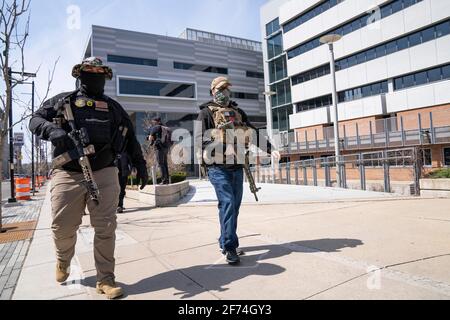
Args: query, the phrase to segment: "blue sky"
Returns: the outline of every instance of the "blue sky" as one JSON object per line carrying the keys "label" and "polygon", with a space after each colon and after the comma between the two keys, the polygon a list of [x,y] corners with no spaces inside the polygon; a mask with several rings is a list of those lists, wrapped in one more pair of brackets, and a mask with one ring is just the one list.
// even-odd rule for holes
{"label": "blue sky", "polygon": [[[260,8],[267,0],[112,0],[71,0],[32,0],[31,13],[30,36],[26,50],[26,70],[33,73],[40,65],[40,71],[36,80],[38,96],[43,97],[47,83],[47,76],[55,61],[60,57],[50,95],[54,95],[62,91],[72,90],[74,86],[74,80],[70,74],[72,66],[80,61],[90,33],[91,25],[98,25],[165,35],[177,37],[187,27],[261,41],[259,14]],[[76,14],[79,7],[80,19],[79,28],[77,28],[78,21],[73,19]],[[16,89],[19,93],[29,91],[26,87]],[[20,125],[15,131],[21,131]],[[18,109],[14,115],[20,114]],[[21,127],[25,130],[26,123]]]}

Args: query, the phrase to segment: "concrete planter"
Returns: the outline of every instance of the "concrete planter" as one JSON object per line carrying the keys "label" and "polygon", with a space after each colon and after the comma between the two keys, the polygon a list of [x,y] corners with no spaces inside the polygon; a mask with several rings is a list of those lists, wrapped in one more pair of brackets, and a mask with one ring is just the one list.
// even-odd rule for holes
{"label": "concrete planter", "polygon": [[127,190],[127,198],[129,198],[151,206],[158,207],[163,207],[170,206],[177,203],[181,199],[189,192],[189,182],[187,181],[169,185],[159,186],[148,186],[141,191]]}
{"label": "concrete planter", "polygon": [[448,198],[450,198],[450,179],[421,179],[420,181],[421,195],[425,197]]}

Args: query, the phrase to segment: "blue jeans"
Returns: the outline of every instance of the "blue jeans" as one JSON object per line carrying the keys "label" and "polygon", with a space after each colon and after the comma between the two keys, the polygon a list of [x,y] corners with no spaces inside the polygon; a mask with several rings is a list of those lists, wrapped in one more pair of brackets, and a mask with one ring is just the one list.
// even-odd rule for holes
{"label": "blue jeans", "polygon": [[219,215],[221,230],[221,236],[219,240],[220,246],[223,249],[230,251],[237,249],[239,246],[239,240],[237,234],[237,226],[240,207],[242,202],[243,192],[243,181],[244,183],[243,169],[228,169],[218,166],[215,166],[208,168],[208,175],[211,182],[215,189],[219,203]]}

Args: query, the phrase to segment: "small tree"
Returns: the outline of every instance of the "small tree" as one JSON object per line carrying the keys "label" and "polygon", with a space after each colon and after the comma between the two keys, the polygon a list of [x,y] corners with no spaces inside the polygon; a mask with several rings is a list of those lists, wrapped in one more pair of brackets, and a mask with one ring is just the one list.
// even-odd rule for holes
{"label": "small tree", "polygon": [[[4,153],[4,146],[8,139],[9,125],[9,115],[12,104],[23,107],[24,111],[20,117],[13,125],[13,127],[31,117],[31,103],[22,101],[18,97],[13,95],[13,89],[18,85],[29,80],[27,77],[24,77],[25,71],[25,47],[29,36],[30,16],[29,12],[31,0],[2,0],[1,4],[0,19],[0,40],[1,44],[0,65],[0,70],[5,90],[0,95],[0,163],[3,163]],[[48,85],[45,93],[41,100],[40,106],[47,99],[58,61],[54,64],[53,70],[49,72]],[[17,79],[10,72],[13,67],[20,73]],[[0,205],[0,231],[2,227],[2,209]],[[0,187],[0,199],[2,196],[2,192]],[[26,20],[22,19],[25,15]]]}

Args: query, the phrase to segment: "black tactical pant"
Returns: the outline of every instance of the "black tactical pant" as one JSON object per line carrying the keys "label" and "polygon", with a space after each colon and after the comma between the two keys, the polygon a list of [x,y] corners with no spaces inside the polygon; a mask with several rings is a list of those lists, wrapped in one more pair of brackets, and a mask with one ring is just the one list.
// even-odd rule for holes
{"label": "black tactical pant", "polygon": [[118,207],[123,207],[124,205],[124,199],[126,195],[126,190],[128,177],[124,176],[119,172],[119,177],[120,191],[119,202]]}
{"label": "black tactical pant", "polygon": [[168,157],[169,149],[167,148],[163,148],[159,150],[156,150],[156,159],[160,168],[162,176],[162,183],[168,184],[169,182],[169,174],[168,161]]}

